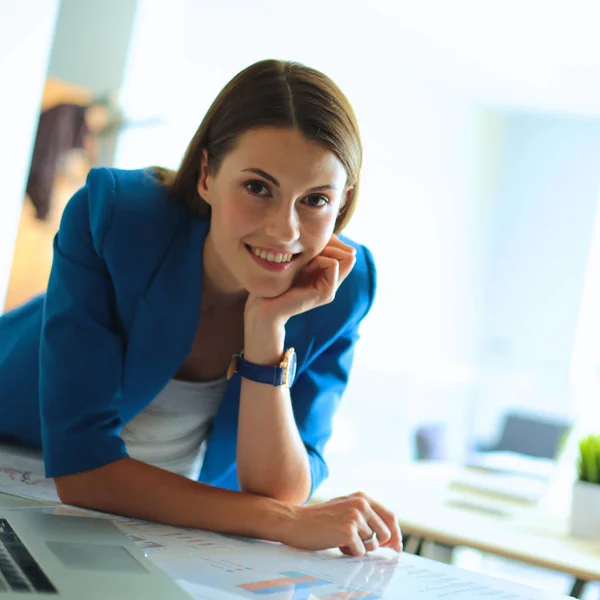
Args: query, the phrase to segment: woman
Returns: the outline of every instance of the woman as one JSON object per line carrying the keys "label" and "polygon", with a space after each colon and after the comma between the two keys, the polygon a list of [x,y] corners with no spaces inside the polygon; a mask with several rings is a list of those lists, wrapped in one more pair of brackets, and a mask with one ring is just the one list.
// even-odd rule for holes
{"label": "woman", "polygon": [[373,302],[376,272],[368,249],[337,237],[355,210],[362,154],[358,128],[350,104],[332,81],[321,73],[298,64],[271,60],[257,63],[238,74],[217,97],[192,140],[177,174],[159,168],[138,171],[92,170],[85,186],[67,204],[54,245],[54,260],[47,293],[0,318],[0,395],[3,406],[0,434],[43,449],[47,475],[54,478],[60,498],[67,503],[128,516],[278,541],[308,549],[337,547],[354,556],[383,544],[401,550],[401,537],[393,513],[361,493],[320,505],[302,506],[328,472],[321,453],[331,433],[331,421],[348,376],[358,326]]}

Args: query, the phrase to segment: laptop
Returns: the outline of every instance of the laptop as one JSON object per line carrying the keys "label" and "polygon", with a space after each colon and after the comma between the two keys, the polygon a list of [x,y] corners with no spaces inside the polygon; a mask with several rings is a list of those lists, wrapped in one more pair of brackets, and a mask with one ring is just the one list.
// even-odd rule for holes
{"label": "laptop", "polygon": [[148,600],[189,600],[190,596],[157,567],[153,565],[126,535],[108,519],[59,515],[33,508],[20,510],[0,508],[0,600],[23,600],[27,598],[53,598],[69,600],[115,600],[137,598]]}

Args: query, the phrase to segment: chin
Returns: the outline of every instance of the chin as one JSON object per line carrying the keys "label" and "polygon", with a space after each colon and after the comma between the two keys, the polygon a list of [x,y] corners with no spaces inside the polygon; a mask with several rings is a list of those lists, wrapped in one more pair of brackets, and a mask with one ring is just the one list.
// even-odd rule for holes
{"label": "chin", "polygon": [[258,281],[255,279],[247,282],[246,288],[248,292],[255,296],[265,298],[274,298],[281,295],[291,288],[292,282],[292,278],[281,279],[277,281]]}

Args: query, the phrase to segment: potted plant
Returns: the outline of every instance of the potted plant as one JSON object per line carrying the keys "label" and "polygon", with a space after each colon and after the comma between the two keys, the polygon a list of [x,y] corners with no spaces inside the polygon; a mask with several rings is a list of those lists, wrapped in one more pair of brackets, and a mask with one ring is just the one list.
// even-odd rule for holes
{"label": "potted plant", "polygon": [[600,538],[600,435],[588,435],[579,441],[577,472],[578,477],[574,484],[571,511],[571,532],[574,536],[590,538]]}

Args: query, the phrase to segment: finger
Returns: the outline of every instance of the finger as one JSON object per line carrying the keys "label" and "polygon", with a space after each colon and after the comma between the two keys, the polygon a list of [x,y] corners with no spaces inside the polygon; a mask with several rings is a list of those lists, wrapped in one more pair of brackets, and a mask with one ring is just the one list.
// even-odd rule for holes
{"label": "finger", "polygon": [[356,262],[356,255],[344,249],[329,246],[322,252],[321,256],[334,259],[339,262],[339,274],[337,284],[338,288],[352,270]]}
{"label": "finger", "polygon": [[337,247],[329,245],[321,252],[320,256],[326,256],[338,259],[338,260],[342,260],[348,257],[353,255],[349,252],[342,248]]}
{"label": "finger", "polygon": [[[372,537],[373,531],[367,523],[366,516],[370,509],[366,501],[354,497],[350,502],[350,506],[352,510],[350,514],[351,522],[351,526],[348,534],[350,539],[347,543],[340,547],[343,553],[353,556],[363,556],[367,551],[365,540],[372,538],[370,542],[377,541]],[[367,545],[371,545],[369,541]]]}
{"label": "finger", "polygon": [[386,547],[390,547],[394,549],[398,552],[402,552],[403,548],[403,545],[401,529],[396,516],[392,513],[388,511],[390,515],[388,519],[387,516],[384,520],[390,532],[391,536],[389,540],[385,544]]}
{"label": "finger", "polygon": [[339,548],[343,553],[349,556],[353,556],[358,557],[362,556],[366,553],[366,549],[361,537],[357,530],[353,535],[349,543]]}
{"label": "finger", "polygon": [[312,272],[316,271],[320,269],[325,269],[331,266],[334,266],[334,263],[339,264],[339,261],[334,258],[326,256],[320,254],[315,257],[301,269],[304,272]]}
{"label": "finger", "polygon": [[[380,504],[374,501],[368,496],[362,492],[358,492],[349,496],[356,508],[360,510],[367,525],[370,529],[369,536],[373,531],[378,539],[378,545],[387,545],[392,537],[392,533],[386,522],[374,507],[382,508]],[[362,536],[364,541],[369,537]]]}
{"label": "finger", "polygon": [[378,533],[384,536],[388,529],[383,522],[370,507],[368,503],[361,497],[359,508],[362,517],[357,521],[357,531],[366,552],[373,551],[379,547]]}
{"label": "finger", "polygon": [[316,257],[298,273],[291,289],[286,294],[287,304],[293,312],[290,314],[299,314],[321,305],[331,302],[334,298],[337,287],[337,281],[339,270],[339,264],[336,260],[323,257]]}
{"label": "finger", "polygon": [[376,550],[380,546],[378,538],[376,532],[372,531],[369,537],[363,539],[363,544],[366,552],[371,552]]}
{"label": "finger", "polygon": [[321,291],[323,295],[330,295],[337,290],[340,267],[340,262],[334,259],[322,256],[316,256],[309,264],[304,267],[303,272],[313,276],[312,284]]}
{"label": "finger", "polygon": [[341,262],[349,262],[347,263],[355,262],[356,258],[356,255],[344,249],[330,246],[329,246],[324,249],[320,255],[326,257],[333,258]]}
{"label": "finger", "polygon": [[[389,528],[383,520],[374,510],[370,509],[365,516],[367,521],[368,526],[371,531],[370,535],[375,534],[374,539],[368,543],[376,548],[389,541],[391,537],[391,533]],[[363,540],[366,540],[370,537],[363,537]]]}
{"label": "finger", "polygon": [[399,524],[397,519],[393,512],[386,508],[382,504],[363,494],[359,494],[368,501],[372,509],[385,524],[388,532],[389,532],[389,537],[385,537],[378,534],[379,540],[381,546],[390,547],[394,548],[397,552],[402,552],[402,536]]}
{"label": "finger", "polygon": [[356,248],[342,241],[337,235],[333,235],[328,244],[328,246],[331,246],[349,251],[351,253],[356,254]]}
{"label": "finger", "polygon": [[354,255],[353,255],[340,262],[340,265],[337,285],[339,289],[339,287],[350,273],[354,267],[356,263],[356,259]]}

